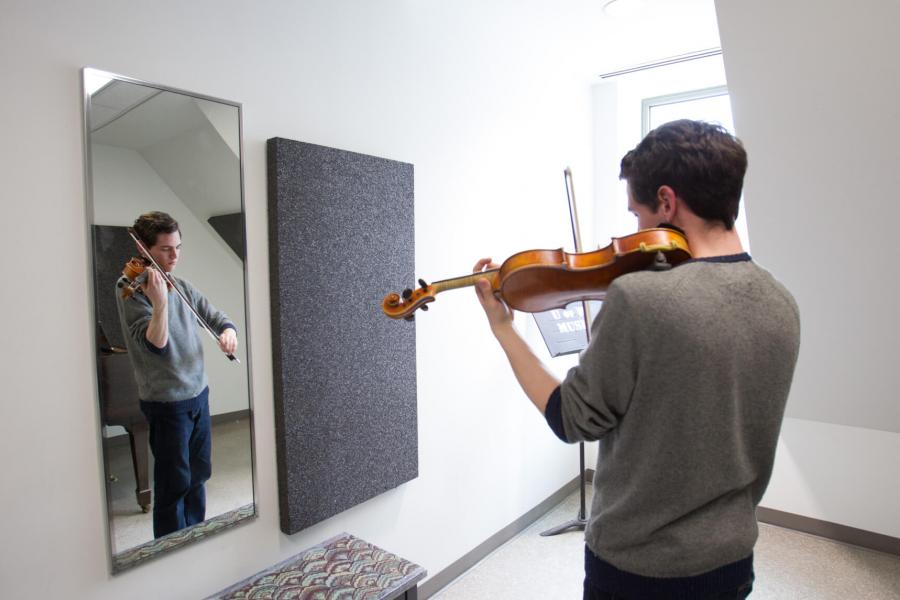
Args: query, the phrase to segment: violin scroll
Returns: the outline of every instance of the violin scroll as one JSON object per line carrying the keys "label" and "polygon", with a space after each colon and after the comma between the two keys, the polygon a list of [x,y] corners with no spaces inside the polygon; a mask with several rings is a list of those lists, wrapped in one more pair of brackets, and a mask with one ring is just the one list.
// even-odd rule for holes
{"label": "violin scroll", "polygon": [[415,311],[419,309],[426,311],[428,310],[427,304],[434,301],[437,292],[434,287],[427,284],[423,279],[419,279],[419,287],[415,289],[408,288],[403,291],[402,295],[394,292],[387,294],[384,299],[382,305],[383,312],[389,317],[397,319],[413,320]]}
{"label": "violin scroll", "polygon": [[146,269],[148,265],[148,261],[137,257],[132,257],[124,266],[122,272],[123,277],[128,281],[128,285],[119,285],[122,289],[122,298],[126,299],[131,297],[140,287],[141,283],[139,279]]}
{"label": "violin scroll", "polygon": [[[138,290],[145,280],[142,276],[147,268],[152,268],[149,261],[143,258],[133,257],[123,267],[122,274],[129,284],[125,285],[121,285],[122,291],[122,297],[125,299],[129,298]],[[167,287],[170,291],[172,287],[171,282],[167,279]]]}

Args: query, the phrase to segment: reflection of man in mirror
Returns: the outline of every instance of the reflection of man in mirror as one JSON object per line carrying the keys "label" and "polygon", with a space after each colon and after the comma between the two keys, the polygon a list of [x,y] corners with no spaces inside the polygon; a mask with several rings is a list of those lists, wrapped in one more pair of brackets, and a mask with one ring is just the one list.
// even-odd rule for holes
{"label": "reflection of man in mirror", "polygon": [[[205,517],[205,483],[211,475],[211,431],[208,398],[209,390],[196,318],[174,290],[168,290],[164,276],[149,266],[141,276],[140,292],[124,299],[118,289],[116,295],[120,321],[138,386],[141,410],[149,421],[151,450],[155,459],[154,472],[153,527],[156,538],[203,521]],[[140,216],[134,223],[133,230],[160,267],[171,275],[177,263],[181,248],[181,236],[178,223],[165,212],[152,212]],[[183,278],[170,277],[198,313],[219,336],[219,346],[224,353],[232,354],[237,346],[235,326],[225,314],[212,306],[205,296]],[[128,283],[123,277],[116,285],[120,288]]]}

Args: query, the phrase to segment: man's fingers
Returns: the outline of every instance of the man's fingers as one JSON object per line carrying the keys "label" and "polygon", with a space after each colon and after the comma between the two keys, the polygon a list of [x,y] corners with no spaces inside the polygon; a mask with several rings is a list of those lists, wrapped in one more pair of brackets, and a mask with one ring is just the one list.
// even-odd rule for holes
{"label": "man's fingers", "polygon": [[494,297],[490,282],[485,279],[478,279],[475,283],[476,292],[483,306],[498,301]]}
{"label": "man's fingers", "polygon": [[477,261],[473,268],[473,272],[481,272],[485,266],[491,264],[492,259],[488,257],[489,258],[482,258]]}

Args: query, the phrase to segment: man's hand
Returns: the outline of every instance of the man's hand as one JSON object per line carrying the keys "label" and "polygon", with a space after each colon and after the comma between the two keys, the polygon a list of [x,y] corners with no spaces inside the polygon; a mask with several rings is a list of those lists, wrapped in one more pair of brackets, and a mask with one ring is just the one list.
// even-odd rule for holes
{"label": "man's hand", "polygon": [[227,354],[233,354],[237,349],[237,339],[235,330],[231,328],[228,328],[219,335],[218,342],[220,349]]}
{"label": "man's hand", "polygon": [[168,313],[167,309],[168,287],[164,278],[156,269],[148,267],[146,271],[147,275],[146,282],[140,287],[152,305],[152,315],[145,334],[146,339],[157,348],[166,348],[168,341]]}
{"label": "man's hand", "polygon": [[[501,329],[506,326],[511,326],[513,321],[514,313],[505,303],[495,297],[490,282],[486,279],[480,279],[475,284],[476,292],[479,300],[486,314],[492,330],[496,334]],[[482,258],[476,262],[473,268],[473,273],[480,273],[487,269],[497,269],[500,265],[493,263],[491,258]]]}
{"label": "man's hand", "polygon": [[168,290],[168,286],[162,275],[154,268],[149,267],[146,269],[147,277],[145,283],[140,287],[150,301],[154,308],[163,308],[167,306]]}

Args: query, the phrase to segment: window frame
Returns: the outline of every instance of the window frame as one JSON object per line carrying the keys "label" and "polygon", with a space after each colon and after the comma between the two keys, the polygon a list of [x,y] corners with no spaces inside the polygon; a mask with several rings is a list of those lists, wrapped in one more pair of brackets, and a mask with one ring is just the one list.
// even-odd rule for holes
{"label": "window frame", "polygon": [[642,117],[641,140],[650,132],[650,111],[653,107],[679,103],[689,101],[729,95],[727,85],[713,87],[647,98],[643,99],[641,113]]}

